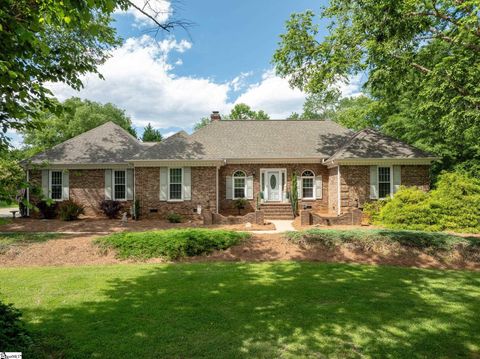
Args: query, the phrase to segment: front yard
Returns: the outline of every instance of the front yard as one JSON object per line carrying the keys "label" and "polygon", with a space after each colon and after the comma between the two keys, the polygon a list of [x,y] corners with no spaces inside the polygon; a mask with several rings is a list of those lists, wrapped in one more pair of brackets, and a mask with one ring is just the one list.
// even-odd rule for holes
{"label": "front yard", "polygon": [[399,268],[400,267],[283,262],[285,263],[239,264],[231,263],[91,266],[54,268],[0,268],[1,300],[14,303],[22,311],[37,345],[24,357],[109,358],[249,358],[253,357],[276,358],[304,357],[323,358],[355,358],[376,357],[405,358],[477,358],[480,354],[480,273]]}

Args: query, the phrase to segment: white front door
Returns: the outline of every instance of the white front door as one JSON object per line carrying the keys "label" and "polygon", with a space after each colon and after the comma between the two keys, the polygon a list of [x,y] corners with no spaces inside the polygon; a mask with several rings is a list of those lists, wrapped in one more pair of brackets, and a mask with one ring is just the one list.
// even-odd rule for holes
{"label": "white front door", "polygon": [[282,196],[281,195],[281,194],[280,171],[268,171],[267,173],[266,180],[266,184],[268,188],[268,196],[267,200],[270,201],[281,201]]}

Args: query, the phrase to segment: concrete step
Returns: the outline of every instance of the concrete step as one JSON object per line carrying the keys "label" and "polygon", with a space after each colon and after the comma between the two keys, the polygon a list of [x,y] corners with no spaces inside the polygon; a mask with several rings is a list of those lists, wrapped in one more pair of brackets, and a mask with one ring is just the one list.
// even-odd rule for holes
{"label": "concrete step", "polygon": [[264,218],[267,220],[276,220],[274,219],[283,220],[292,220],[294,219],[293,215],[275,215],[269,216],[265,215]]}

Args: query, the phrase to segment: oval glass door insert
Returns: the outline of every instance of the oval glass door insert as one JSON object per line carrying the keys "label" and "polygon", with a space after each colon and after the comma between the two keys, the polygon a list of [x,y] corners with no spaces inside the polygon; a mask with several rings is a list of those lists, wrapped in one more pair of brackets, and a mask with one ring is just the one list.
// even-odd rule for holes
{"label": "oval glass door insert", "polygon": [[271,189],[276,189],[277,180],[275,175],[271,175],[270,180],[270,185]]}

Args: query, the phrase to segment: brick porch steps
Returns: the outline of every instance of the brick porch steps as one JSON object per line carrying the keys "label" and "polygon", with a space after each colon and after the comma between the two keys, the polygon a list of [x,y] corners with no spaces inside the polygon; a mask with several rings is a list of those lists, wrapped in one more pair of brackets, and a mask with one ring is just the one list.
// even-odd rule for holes
{"label": "brick porch steps", "polygon": [[278,203],[265,203],[260,205],[260,209],[264,211],[264,218],[267,219],[294,219],[294,218],[290,204]]}

